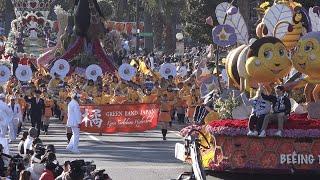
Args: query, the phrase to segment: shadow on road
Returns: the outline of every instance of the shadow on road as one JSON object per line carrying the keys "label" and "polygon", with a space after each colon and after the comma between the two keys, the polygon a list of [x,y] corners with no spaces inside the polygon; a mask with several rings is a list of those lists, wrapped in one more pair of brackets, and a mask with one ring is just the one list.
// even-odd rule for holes
{"label": "shadow on road", "polygon": [[[92,141],[82,141],[79,148],[82,156],[91,159],[98,159],[101,161],[124,162],[135,162],[167,164],[174,164],[180,161],[174,158],[174,151],[175,141],[163,141],[161,140],[157,141],[153,140],[149,141],[141,141],[137,140],[126,142],[96,141]],[[65,150],[65,143],[60,142],[58,146],[56,143],[56,149],[59,154],[59,157],[64,158],[70,157],[70,153]],[[53,141],[47,140],[46,143],[52,143]]]}

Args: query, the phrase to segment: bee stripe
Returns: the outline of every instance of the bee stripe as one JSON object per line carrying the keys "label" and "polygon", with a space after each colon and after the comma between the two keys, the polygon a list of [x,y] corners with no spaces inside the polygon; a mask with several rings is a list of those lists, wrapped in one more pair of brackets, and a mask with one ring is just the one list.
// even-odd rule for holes
{"label": "bee stripe", "polygon": [[244,45],[237,48],[228,55],[227,66],[227,72],[231,80],[235,86],[239,88],[240,86],[240,79],[237,67],[237,64],[238,58],[241,52],[246,46]]}

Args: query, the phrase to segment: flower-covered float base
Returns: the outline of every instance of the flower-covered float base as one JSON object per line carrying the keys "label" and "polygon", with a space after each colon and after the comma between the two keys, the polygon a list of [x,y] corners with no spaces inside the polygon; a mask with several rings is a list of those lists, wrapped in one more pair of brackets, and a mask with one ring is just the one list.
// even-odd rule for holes
{"label": "flower-covered float base", "polygon": [[[285,126],[283,137],[274,137],[273,135],[276,131],[276,126],[271,125],[267,132],[267,137],[263,138],[246,136],[248,120],[220,120],[211,122],[209,125],[202,127],[202,130],[211,135],[210,140],[212,144],[211,150],[202,150],[202,154],[203,166],[214,171],[226,171],[237,172],[256,173],[260,172],[279,173],[296,173],[310,171],[320,173],[320,120],[308,120],[306,115],[292,115]],[[184,135],[190,127],[181,130],[181,134]]]}

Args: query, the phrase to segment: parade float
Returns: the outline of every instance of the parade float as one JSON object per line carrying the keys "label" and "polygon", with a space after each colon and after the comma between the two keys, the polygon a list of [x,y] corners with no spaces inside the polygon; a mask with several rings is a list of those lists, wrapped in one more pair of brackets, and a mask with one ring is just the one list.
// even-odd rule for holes
{"label": "parade float", "polygon": [[7,42],[7,49],[13,48],[15,52],[22,53],[32,54],[38,56],[47,49],[47,41],[56,39],[57,35],[57,25],[55,21],[49,19],[49,15],[52,1],[32,0],[11,0],[14,7],[15,17],[16,17],[11,23],[11,27]]}
{"label": "parade float", "polygon": [[[72,8],[68,12],[59,5],[54,7],[54,11],[56,19],[50,19],[49,14],[52,7],[53,1],[31,0],[12,0],[16,17],[11,23],[11,28],[6,43],[5,51],[3,60],[10,61],[13,55],[21,58],[22,54],[26,54],[33,65],[39,67],[36,69],[44,70],[48,72],[52,72],[57,71],[52,69],[57,60],[64,60],[66,63],[60,65],[58,71],[64,71],[67,66],[67,62],[70,66],[70,72],[76,72],[85,76],[86,68],[91,65],[97,65],[104,72],[108,72],[113,73],[116,69],[112,61],[108,56],[103,46],[105,42],[109,43],[108,38],[110,36],[103,25],[104,17],[96,0],[88,1],[75,1]],[[91,73],[95,73],[93,70]]]}
{"label": "parade float", "polygon": [[[264,16],[257,28],[257,39],[249,39],[247,27],[244,20],[237,7],[230,3],[225,2],[218,5],[215,12],[219,25],[215,26],[212,31],[216,52],[222,47],[234,47],[225,59],[227,73],[229,78],[228,89],[220,90],[219,97],[213,98],[214,110],[213,115],[210,111],[205,121],[182,129],[180,133],[185,139],[185,144],[176,143],[176,158],[192,164],[192,173],[182,173],[179,178],[187,176],[197,179],[206,179],[206,175],[217,172],[266,173],[281,173],[285,174],[302,173],[319,173],[320,161],[320,125],[318,111],[314,104],[318,102],[319,97],[318,72],[319,31],[320,15],[319,7],[312,7],[307,11],[302,5],[292,1],[275,1],[274,4],[263,3],[260,7],[263,11]],[[251,95],[259,86],[263,86],[266,91],[270,93],[277,84],[284,84],[292,98],[295,98],[293,92],[297,89],[303,90],[305,85],[305,94],[308,104],[298,103],[292,99],[292,109],[291,114],[284,126],[282,137],[275,137],[277,125],[268,125],[267,136],[263,138],[247,136],[248,130],[248,115],[242,111],[245,118],[237,118],[233,111],[243,105],[239,99],[237,92],[246,92]],[[212,18],[208,18],[206,23],[213,25]],[[216,60],[220,60],[217,52],[215,56]],[[218,88],[216,84],[211,86]]]}
{"label": "parade float", "polygon": [[32,77],[32,73],[38,70],[37,63],[37,58],[43,53],[55,49],[60,43],[56,41],[58,36],[60,36],[62,31],[61,29],[62,15],[64,12],[60,5],[55,7],[55,12],[58,18],[58,21],[51,19],[49,15],[51,10],[53,1],[31,0],[11,0],[14,10],[15,18],[11,22],[11,28],[7,38],[5,39],[2,58],[0,63],[15,71],[10,73],[10,75],[14,74],[21,82],[25,82]]}
{"label": "parade float", "polygon": [[[55,9],[58,17],[59,31],[60,36],[58,36],[57,45],[40,56],[37,61],[39,65],[44,67],[47,69],[51,69],[55,61],[62,59],[71,65],[70,71],[84,75],[88,66],[93,65],[99,66],[102,70],[104,72],[114,73],[116,69],[112,60],[107,55],[102,45],[101,41],[105,41],[107,34],[103,24],[104,20],[104,16],[101,11],[98,2],[95,0],[80,0],[75,2],[74,7],[69,12],[59,9]],[[92,73],[96,73],[93,70]]]}

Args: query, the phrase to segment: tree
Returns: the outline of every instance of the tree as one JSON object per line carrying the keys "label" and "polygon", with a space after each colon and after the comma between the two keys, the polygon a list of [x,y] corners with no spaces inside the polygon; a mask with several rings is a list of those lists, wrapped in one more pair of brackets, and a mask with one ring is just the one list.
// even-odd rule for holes
{"label": "tree", "polygon": [[170,54],[174,52],[175,50],[175,41],[176,25],[179,19],[180,14],[179,12],[183,9],[185,4],[185,0],[174,0],[176,1],[168,0],[142,0],[142,4],[143,4],[146,10],[150,12],[152,17],[153,17],[153,29],[155,33],[155,44],[156,48],[160,48],[162,45],[163,39],[164,41],[164,51],[166,54]]}
{"label": "tree", "polygon": [[222,1],[200,0],[186,0],[187,2],[187,6],[183,12],[184,21],[185,23],[184,28],[184,32],[187,36],[191,38],[193,42],[202,44],[202,43],[206,44],[210,44],[212,40],[211,35],[211,27],[205,23],[207,17],[212,16],[214,21],[214,24],[217,24],[214,11],[216,6]]}
{"label": "tree", "polygon": [[113,14],[113,9],[112,2],[111,2],[107,0],[102,0],[98,1],[98,3],[102,12],[103,16],[107,19],[111,17]]}

